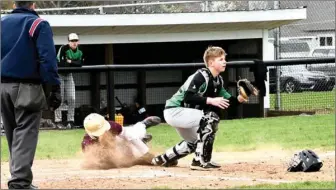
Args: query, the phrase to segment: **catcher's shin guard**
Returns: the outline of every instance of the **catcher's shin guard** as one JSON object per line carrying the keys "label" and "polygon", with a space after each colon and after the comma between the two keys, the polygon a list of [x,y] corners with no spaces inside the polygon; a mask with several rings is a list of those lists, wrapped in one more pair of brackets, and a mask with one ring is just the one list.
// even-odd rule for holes
{"label": "catcher's shin guard", "polygon": [[196,152],[196,159],[200,161],[202,165],[204,165],[209,162],[211,161],[212,155],[213,145],[215,138],[215,133],[217,132],[218,128],[219,118],[217,114],[213,112],[208,112],[202,119],[200,123],[200,126],[197,132],[198,132],[198,138]]}
{"label": "catcher's shin guard", "polygon": [[159,165],[169,167],[177,164],[177,160],[186,156],[190,154],[191,153],[195,152],[196,146],[195,144],[187,142],[183,140],[184,141],[182,141],[173,147],[167,150],[165,153],[154,158],[153,157],[152,164],[155,165]]}

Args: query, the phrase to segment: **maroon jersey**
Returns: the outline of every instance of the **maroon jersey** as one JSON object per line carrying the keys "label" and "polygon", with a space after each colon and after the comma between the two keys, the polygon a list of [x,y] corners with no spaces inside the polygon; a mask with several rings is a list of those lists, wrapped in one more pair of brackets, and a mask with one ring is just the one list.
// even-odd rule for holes
{"label": "maroon jersey", "polygon": [[[87,148],[87,146],[98,142],[98,137],[97,139],[93,139],[86,133],[83,138],[81,145],[82,146],[82,150],[83,152],[86,146]],[[113,134],[118,135],[122,132],[122,126],[119,124],[113,121],[108,121],[111,127],[109,131],[110,132]]]}

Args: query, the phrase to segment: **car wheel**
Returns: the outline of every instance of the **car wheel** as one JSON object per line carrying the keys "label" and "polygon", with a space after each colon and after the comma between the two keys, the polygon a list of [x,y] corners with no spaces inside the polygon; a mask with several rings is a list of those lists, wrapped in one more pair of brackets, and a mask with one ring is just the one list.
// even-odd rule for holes
{"label": "car wheel", "polygon": [[292,81],[290,80],[286,82],[284,86],[284,91],[288,93],[293,93],[295,91],[296,87],[295,83]]}
{"label": "car wheel", "polygon": [[327,91],[332,91],[334,88],[333,84],[332,86],[331,84],[327,89]]}

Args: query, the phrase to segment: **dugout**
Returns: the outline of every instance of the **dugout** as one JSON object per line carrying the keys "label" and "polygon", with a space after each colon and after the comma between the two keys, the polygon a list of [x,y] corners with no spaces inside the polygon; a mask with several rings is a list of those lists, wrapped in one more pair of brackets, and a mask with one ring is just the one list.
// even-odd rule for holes
{"label": "dugout", "polygon": [[[53,29],[56,46],[66,43],[66,35],[72,32],[79,33],[81,46],[87,56],[87,65],[116,64],[131,64],[196,63],[202,62],[202,56],[205,49],[208,45],[218,45],[223,47],[228,53],[227,61],[232,61],[258,59],[269,60],[274,59],[273,46],[268,42],[269,30],[284,25],[292,23],[299,20],[306,19],[306,8],[297,8],[293,9],[265,10],[255,10],[220,12],[153,14],[88,15],[41,15],[41,17],[49,21]],[[195,69],[180,70],[174,69],[158,69],[143,72],[138,70],[130,71],[116,71],[110,82],[113,82],[114,94],[124,103],[131,104],[136,96],[145,104],[149,113],[162,116],[162,110],[166,99],[170,97]],[[108,84],[105,72],[96,73],[90,72],[74,73],[76,88],[76,108],[85,105],[91,105],[98,108],[104,107],[104,101],[108,99],[106,89]],[[230,110],[224,117],[229,118],[252,117],[264,117],[264,112],[260,110],[269,108],[268,83],[266,83],[267,93],[265,97],[251,98],[250,102],[244,105],[238,110]],[[239,76],[254,81],[253,73],[247,68],[241,68],[237,69],[228,67],[223,76],[227,88],[232,94],[236,94],[235,82]],[[116,100],[113,105],[119,106]]]}

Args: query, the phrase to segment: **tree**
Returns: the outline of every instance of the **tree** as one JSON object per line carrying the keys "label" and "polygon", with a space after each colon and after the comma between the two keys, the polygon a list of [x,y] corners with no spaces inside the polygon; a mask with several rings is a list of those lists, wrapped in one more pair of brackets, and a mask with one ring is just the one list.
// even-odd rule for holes
{"label": "tree", "polygon": [[9,10],[13,9],[13,1],[8,0],[4,0],[0,2],[1,10]]}
{"label": "tree", "polygon": [[206,2],[202,3],[202,11],[224,11],[243,10],[253,10],[266,9],[272,1],[268,2],[269,1],[204,1]]}
{"label": "tree", "polygon": [[[36,1],[36,9],[58,8],[77,7],[83,7],[99,5],[102,2],[90,1]],[[100,11],[96,9],[82,9],[80,10],[63,10],[43,11],[39,11],[39,13],[48,14],[90,14],[97,13]]]}

